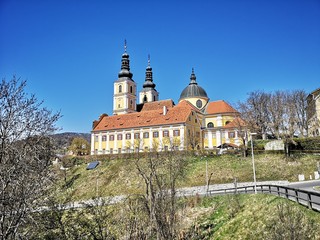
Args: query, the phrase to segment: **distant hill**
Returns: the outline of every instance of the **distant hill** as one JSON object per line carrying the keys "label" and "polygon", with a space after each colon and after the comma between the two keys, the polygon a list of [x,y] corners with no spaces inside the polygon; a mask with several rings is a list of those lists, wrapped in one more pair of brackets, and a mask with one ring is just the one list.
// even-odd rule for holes
{"label": "distant hill", "polygon": [[75,137],[80,137],[86,139],[89,143],[90,145],[91,137],[90,133],[82,133],[70,132],[66,132],[64,133],[60,133],[52,135],[52,137],[54,140],[56,145],[59,152],[63,153],[68,148],[72,141]]}

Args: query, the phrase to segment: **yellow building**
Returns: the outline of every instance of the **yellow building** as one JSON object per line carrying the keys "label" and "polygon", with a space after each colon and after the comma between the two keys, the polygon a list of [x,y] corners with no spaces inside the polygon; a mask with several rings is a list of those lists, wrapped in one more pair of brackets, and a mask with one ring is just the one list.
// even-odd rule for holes
{"label": "yellow building", "polygon": [[171,100],[159,100],[159,94],[155,88],[152,75],[152,70],[149,57],[143,89],[139,93],[139,104],[136,103],[137,93],[136,88],[136,84],[132,78],[133,74],[130,72],[129,57],[125,46],[125,52],[122,56],[121,70],[118,75],[118,79],[114,82],[113,115],[102,114],[99,119],[93,122],[93,128],[91,134],[91,154],[114,154],[154,150],[156,151],[198,149],[196,150],[213,150],[222,145],[237,146],[241,145],[242,141],[238,134],[241,131],[239,123],[239,113],[226,102],[222,100],[210,102],[206,92],[202,87],[198,85],[193,68],[191,75],[189,85],[182,91],[177,105]]}
{"label": "yellow building", "polygon": [[307,98],[307,113],[308,133],[309,136],[320,136],[320,87],[309,94]]}

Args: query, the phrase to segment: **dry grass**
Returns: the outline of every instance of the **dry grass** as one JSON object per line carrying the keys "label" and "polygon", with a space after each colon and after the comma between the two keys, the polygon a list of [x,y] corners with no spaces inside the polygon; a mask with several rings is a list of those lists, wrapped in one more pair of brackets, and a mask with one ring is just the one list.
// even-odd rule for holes
{"label": "dry grass", "polygon": [[[65,183],[63,171],[57,170],[60,174],[60,180],[57,182],[61,190],[63,195],[69,195],[72,200],[80,200],[89,199],[98,196],[107,196],[138,193],[143,191],[143,181],[139,176],[132,159],[101,159],[100,164],[95,170],[86,170],[86,162],[70,168],[67,172],[67,180]],[[206,185],[206,160],[208,163],[208,171],[209,175],[212,173],[210,184],[227,183],[233,182],[235,177],[240,182],[245,182],[252,181],[252,162],[251,157],[244,158],[233,155],[222,155],[224,156],[196,157],[190,157],[186,160],[188,163],[184,178],[179,181],[178,187],[197,186]],[[255,155],[256,173],[257,181],[280,180],[298,181],[298,174],[305,174],[306,178],[314,173],[320,159],[320,155],[303,155],[288,159],[285,158],[281,155],[261,155]]]}

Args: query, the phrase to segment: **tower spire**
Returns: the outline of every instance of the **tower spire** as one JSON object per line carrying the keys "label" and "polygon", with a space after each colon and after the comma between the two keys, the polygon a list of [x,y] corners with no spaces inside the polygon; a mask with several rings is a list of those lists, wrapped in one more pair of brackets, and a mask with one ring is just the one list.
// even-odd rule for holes
{"label": "tower spire", "polygon": [[190,81],[189,85],[194,84],[196,84],[197,86],[196,77],[194,72],[194,68],[192,66],[192,72],[190,77]]}
{"label": "tower spire", "polygon": [[146,72],[145,81],[143,85],[143,88],[150,88],[154,89],[156,85],[153,82],[153,78],[152,67],[150,65],[150,54],[148,54],[148,65],[146,69]]}
{"label": "tower spire", "polygon": [[127,52],[127,42],[125,38],[124,45],[124,53],[122,55],[121,66],[121,70],[118,75],[119,78],[125,77],[130,78],[133,82],[132,78],[133,74],[130,71],[130,65],[129,54]]}

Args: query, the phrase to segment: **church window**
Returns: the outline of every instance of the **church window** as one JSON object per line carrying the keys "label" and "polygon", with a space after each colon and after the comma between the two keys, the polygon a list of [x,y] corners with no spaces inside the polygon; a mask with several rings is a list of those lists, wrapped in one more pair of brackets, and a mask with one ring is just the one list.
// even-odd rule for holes
{"label": "church window", "polygon": [[210,121],[207,125],[208,128],[213,128],[214,126],[215,125],[211,122]]}
{"label": "church window", "polygon": [[114,135],[110,135],[109,137],[109,141],[114,141]]}
{"label": "church window", "polygon": [[197,123],[197,119],[195,119],[195,123]]}
{"label": "church window", "polygon": [[123,92],[122,91],[122,85],[119,85],[119,93]]}
{"label": "church window", "polygon": [[128,140],[131,139],[131,133],[127,133],[126,136],[127,141]]}
{"label": "church window", "polygon": [[110,148],[110,154],[113,154],[113,148]]}
{"label": "church window", "polygon": [[180,136],[180,130],[174,130],[173,132],[173,136]]}
{"label": "church window", "polygon": [[133,88],[134,87],[130,86],[130,93],[133,93]]}
{"label": "church window", "polygon": [[163,131],[163,137],[169,137],[169,132],[170,131],[167,130]]}
{"label": "church window", "polygon": [[102,137],[102,141],[106,142],[104,141],[106,141],[106,136],[104,134]]}
{"label": "church window", "polygon": [[235,132],[228,132],[228,137],[231,138],[235,138]]}
{"label": "church window", "polygon": [[98,136],[95,136],[95,142],[98,142]]}
{"label": "church window", "polygon": [[156,101],[156,97],[154,95],[153,97],[153,101]]}
{"label": "church window", "polygon": [[160,132],[156,131],[154,132],[153,133],[153,138],[158,138],[159,137],[159,133]]}
{"label": "church window", "polygon": [[143,134],[143,138],[149,138],[149,132],[144,132]]}
{"label": "church window", "polygon": [[118,153],[121,153],[121,148],[118,148]]}
{"label": "church window", "polygon": [[140,133],[135,133],[134,135],[134,139],[139,139],[140,137]]}
{"label": "church window", "polygon": [[147,97],[148,96],[144,95],[143,102],[147,102]]}
{"label": "church window", "polygon": [[118,134],[117,136],[117,140],[122,140],[122,134]]}

